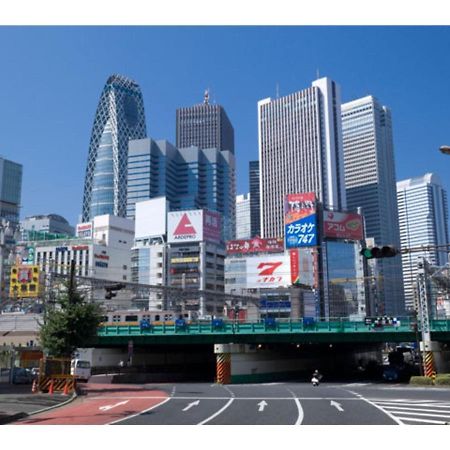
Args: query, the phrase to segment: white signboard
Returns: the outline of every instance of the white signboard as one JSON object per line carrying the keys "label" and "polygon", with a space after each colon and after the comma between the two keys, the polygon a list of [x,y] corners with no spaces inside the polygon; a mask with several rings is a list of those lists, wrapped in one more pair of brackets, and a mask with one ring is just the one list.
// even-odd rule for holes
{"label": "white signboard", "polygon": [[135,238],[138,239],[140,238],[155,237],[161,236],[166,234],[167,201],[165,196],[152,199],[136,203],[135,224]]}
{"label": "white signboard", "polygon": [[169,212],[168,217],[168,243],[199,242],[203,240],[203,210],[188,210],[186,211]]}
{"label": "white signboard", "polygon": [[92,231],[93,225],[92,227],[92,222],[86,222],[88,223],[83,223],[77,224],[76,231],[76,236],[82,238],[91,238],[92,236]]}
{"label": "white signboard", "polygon": [[247,284],[247,288],[274,288],[284,286],[290,286],[291,281],[290,277],[291,273],[290,268],[290,259],[288,254],[283,254],[279,255],[271,255],[246,258]]}

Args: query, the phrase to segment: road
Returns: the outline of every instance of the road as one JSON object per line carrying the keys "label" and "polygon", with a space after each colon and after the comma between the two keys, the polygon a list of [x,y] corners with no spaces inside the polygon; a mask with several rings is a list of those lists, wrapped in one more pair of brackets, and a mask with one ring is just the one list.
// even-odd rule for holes
{"label": "road", "polygon": [[450,421],[450,389],[425,388],[396,385],[361,383],[323,383],[317,388],[308,383],[279,383],[236,385],[220,385],[203,383],[128,385],[113,385],[89,383],[85,387],[86,395],[81,396],[73,403],[53,411],[31,417],[17,423],[28,424],[65,424],[184,425],[363,425],[445,424]]}

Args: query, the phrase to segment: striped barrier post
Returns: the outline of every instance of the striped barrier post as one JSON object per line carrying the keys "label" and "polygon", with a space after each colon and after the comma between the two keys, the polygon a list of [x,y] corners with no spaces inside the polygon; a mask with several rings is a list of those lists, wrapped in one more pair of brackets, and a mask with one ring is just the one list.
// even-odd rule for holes
{"label": "striped barrier post", "polygon": [[216,357],[216,375],[217,383],[222,384],[229,384],[231,381],[231,357],[230,353],[219,353]]}
{"label": "striped barrier post", "polygon": [[75,380],[73,376],[59,376],[44,376],[40,379],[39,384],[39,391],[46,391],[51,394],[58,391],[64,392],[68,394],[75,390]]}
{"label": "striped barrier post", "polygon": [[434,369],[433,356],[433,352],[429,351],[425,351],[424,370],[424,375],[431,378],[435,372]]}

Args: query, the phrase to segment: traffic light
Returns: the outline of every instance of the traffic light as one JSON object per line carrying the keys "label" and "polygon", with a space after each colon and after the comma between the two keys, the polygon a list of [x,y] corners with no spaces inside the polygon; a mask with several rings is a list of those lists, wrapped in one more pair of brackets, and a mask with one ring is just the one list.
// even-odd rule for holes
{"label": "traffic light", "polygon": [[369,259],[392,257],[393,257],[400,253],[401,252],[394,247],[392,246],[382,246],[384,247],[379,247],[365,248],[360,251],[360,253],[364,258]]}

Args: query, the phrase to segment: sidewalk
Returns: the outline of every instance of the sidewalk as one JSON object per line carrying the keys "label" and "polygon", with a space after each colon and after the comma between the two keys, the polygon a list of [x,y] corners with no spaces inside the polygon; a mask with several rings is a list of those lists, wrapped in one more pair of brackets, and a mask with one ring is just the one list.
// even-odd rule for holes
{"label": "sidewalk", "polygon": [[6,424],[27,416],[49,408],[57,407],[63,403],[71,401],[74,397],[73,395],[34,393],[31,392],[31,384],[21,385],[13,385],[4,383],[0,383],[0,425]]}

